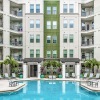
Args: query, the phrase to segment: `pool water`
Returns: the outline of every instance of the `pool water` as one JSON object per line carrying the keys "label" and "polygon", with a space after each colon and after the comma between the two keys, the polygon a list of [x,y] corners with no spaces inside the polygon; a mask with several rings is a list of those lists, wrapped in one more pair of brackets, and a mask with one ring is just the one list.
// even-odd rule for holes
{"label": "pool water", "polygon": [[100,100],[100,93],[95,92],[91,92],[81,87],[80,87],[78,82],[74,82],[62,81],[26,81],[25,83],[27,84],[24,88],[16,92],[2,93],[0,95],[0,100]]}

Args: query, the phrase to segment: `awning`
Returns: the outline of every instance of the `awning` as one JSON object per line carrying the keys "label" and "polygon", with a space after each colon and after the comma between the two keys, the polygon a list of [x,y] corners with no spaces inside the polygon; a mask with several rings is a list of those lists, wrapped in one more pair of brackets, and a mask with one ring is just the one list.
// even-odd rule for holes
{"label": "awning", "polygon": [[78,58],[60,58],[60,61],[63,63],[68,62],[72,62],[79,63],[80,61],[80,59]]}
{"label": "awning", "polygon": [[23,61],[24,63],[31,62],[36,62],[40,63],[45,59],[41,58],[24,58]]}

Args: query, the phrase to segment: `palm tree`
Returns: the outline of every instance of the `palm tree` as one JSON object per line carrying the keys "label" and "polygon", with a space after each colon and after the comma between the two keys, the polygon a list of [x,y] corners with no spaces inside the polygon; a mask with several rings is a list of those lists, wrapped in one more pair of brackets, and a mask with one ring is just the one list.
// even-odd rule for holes
{"label": "palm tree", "polygon": [[90,74],[90,70],[94,70],[95,65],[96,66],[99,67],[100,63],[95,59],[90,59],[92,60],[86,60],[84,64],[86,67],[90,69],[89,72]]}
{"label": "palm tree", "polygon": [[10,74],[15,71],[16,67],[18,67],[18,62],[11,56],[7,56],[6,58],[2,63],[6,65],[9,65],[10,67],[10,72],[11,70]]}

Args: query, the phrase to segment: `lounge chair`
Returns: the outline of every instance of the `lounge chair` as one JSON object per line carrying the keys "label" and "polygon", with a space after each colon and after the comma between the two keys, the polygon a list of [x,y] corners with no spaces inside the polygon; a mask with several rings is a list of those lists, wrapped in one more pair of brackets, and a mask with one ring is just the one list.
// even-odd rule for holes
{"label": "lounge chair", "polygon": [[4,78],[2,77],[0,73],[0,79]]}
{"label": "lounge chair", "polygon": [[75,73],[72,73],[72,77],[75,78]]}
{"label": "lounge chair", "polygon": [[90,73],[89,78],[89,79],[93,78],[93,73]]}
{"label": "lounge chair", "polygon": [[12,78],[16,78],[16,74],[14,73],[12,73]]}
{"label": "lounge chair", "polygon": [[49,79],[52,79],[52,75],[49,75]]}
{"label": "lounge chair", "polygon": [[85,73],[83,77],[83,78],[87,78],[88,73]]}
{"label": "lounge chair", "polygon": [[9,79],[9,77],[8,73],[4,73],[4,77],[7,79]]}
{"label": "lounge chair", "polygon": [[65,77],[68,78],[69,78],[69,73],[65,73]]}
{"label": "lounge chair", "polygon": [[56,79],[56,76],[54,75],[51,77],[54,79]]}
{"label": "lounge chair", "polygon": [[95,79],[99,79],[100,77],[100,73],[97,73]]}

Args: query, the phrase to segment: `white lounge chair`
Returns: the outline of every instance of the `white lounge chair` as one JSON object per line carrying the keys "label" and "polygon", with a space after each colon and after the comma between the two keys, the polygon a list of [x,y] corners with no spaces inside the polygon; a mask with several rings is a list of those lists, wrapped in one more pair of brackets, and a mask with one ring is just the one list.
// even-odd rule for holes
{"label": "white lounge chair", "polygon": [[16,78],[16,74],[14,73],[12,73],[12,78]]}
{"label": "white lounge chair", "polygon": [[72,77],[75,78],[75,73],[72,73]]}
{"label": "white lounge chair", "polygon": [[89,74],[85,73],[83,77],[83,78],[87,78],[87,75]]}
{"label": "white lounge chair", "polygon": [[97,73],[95,78],[98,79],[100,78],[100,73]]}
{"label": "white lounge chair", "polygon": [[93,73],[90,73],[89,78],[93,78]]}
{"label": "white lounge chair", "polygon": [[4,73],[4,77],[8,79],[9,79],[9,77],[8,73]]}
{"label": "white lounge chair", "polygon": [[54,79],[56,79],[56,76],[54,75],[51,77]]}
{"label": "white lounge chair", "polygon": [[49,75],[49,79],[52,79],[52,75]]}
{"label": "white lounge chair", "polygon": [[69,78],[69,73],[65,73],[65,77],[68,78]]}

